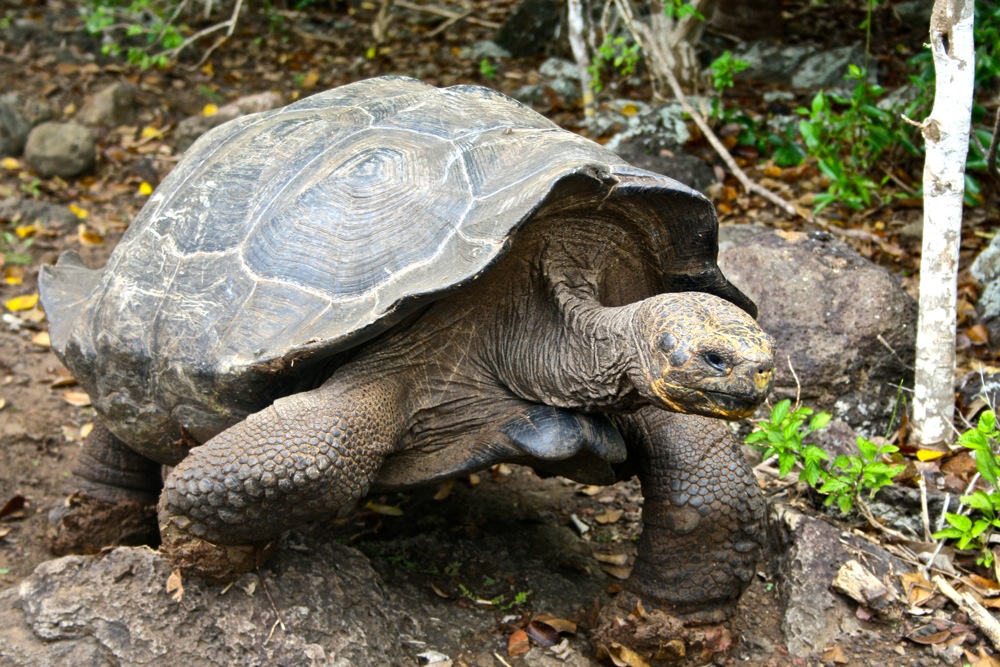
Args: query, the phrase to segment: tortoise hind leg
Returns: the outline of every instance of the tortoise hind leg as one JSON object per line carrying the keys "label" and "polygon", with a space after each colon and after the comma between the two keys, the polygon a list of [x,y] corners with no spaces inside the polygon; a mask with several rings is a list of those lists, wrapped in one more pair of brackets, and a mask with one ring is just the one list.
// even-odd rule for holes
{"label": "tortoise hind leg", "polygon": [[156,504],[162,482],[160,465],[140,455],[111,433],[101,422],[97,422],[85,441],[73,469],[74,490],[61,506],[53,509],[49,515],[49,546],[56,554],[79,553],[93,553],[106,546],[123,545],[157,544],[159,540],[156,523]]}
{"label": "tortoise hind leg", "polygon": [[644,498],[642,513],[643,527],[637,557],[627,588],[654,605],[694,621],[719,622],[731,614],[741,593],[750,583],[763,548],[765,536],[765,500],[727,425],[720,420],[645,408],[636,413],[615,417],[630,450],[630,458],[637,455],[637,471]]}
{"label": "tortoise hind leg", "polygon": [[260,566],[273,542],[285,531],[297,525],[335,515],[366,494],[386,454],[396,445],[404,426],[398,407],[398,394],[386,382],[351,383],[331,382],[316,390],[284,397],[193,450],[168,476],[158,509],[163,548],[175,563],[192,573],[216,579]]}

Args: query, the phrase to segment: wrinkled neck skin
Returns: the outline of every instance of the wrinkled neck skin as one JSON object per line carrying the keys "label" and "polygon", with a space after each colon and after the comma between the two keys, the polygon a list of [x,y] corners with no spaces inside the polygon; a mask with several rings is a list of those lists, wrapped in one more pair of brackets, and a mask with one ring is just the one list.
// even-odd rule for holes
{"label": "wrinkled neck skin", "polygon": [[501,353],[495,356],[495,371],[502,383],[525,400],[591,412],[630,412],[650,403],[637,392],[631,379],[637,376],[640,361],[636,322],[640,302],[618,307],[603,307],[598,298],[597,270],[543,260],[534,269],[537,279],[531,282],[536,286],[528,307],[514,301],[512,309],[512,326],[493,328],[507,333],[507,338],[496,341]]}

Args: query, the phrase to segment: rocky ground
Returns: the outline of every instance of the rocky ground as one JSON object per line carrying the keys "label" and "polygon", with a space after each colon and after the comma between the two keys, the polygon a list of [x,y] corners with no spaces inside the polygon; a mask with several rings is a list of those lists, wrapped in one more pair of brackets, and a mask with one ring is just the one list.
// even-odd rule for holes
{"label": "rocky ground", "polygon": [[[54,562],[46,545],[47,511],[61,503],[75,452],[95,420],[92,408],[49,349],[44,315],[32,302],[39,268],[69,248],[79,251],[90,266],[101,266],[130,220],[192,139],[221,117],[283,103],[364,76],[404,72],[437,84],[482,83],[513,93],[536,86],[535,106],[560,123],[579,128],[579,108],[537,56],[499,62],[492,77],[469,45],[492,37],[513,3],[481,3],[478,23],[461,21],[430,39],[442,17],[417,11],[398,12],[381,50],[367,51],[376,5],[348,3],[320,11],[247,16],[232,39],[201,63],[196,53],[170,69],[141,71],[100,55],[100,42],[84,33],[73,3],[11,3],[0,25],[0,80],[25,122],[77,120],[92,136],[94,164],[81,176],[58,175],[12,151],[0,166],[3,325],[0,329],[0,585],[0,616],[6,631],[0,639],[0,664],[144,664],[168,654],[174,664],[382,664],[533,665],[643,664],[618,644],[593,640],[596,628],[616,617],[652,634],[666,627],[663,620],[630,604],[619,591],[634,554],[641,498],[634,483],[595,489],[505,466],[450,486],[371,498],[350,517],[289,535],[267,567],[227,588],[171,579],[168,565],[151,550],[126,549]],[[990,646],[966,616],[937,596],[902,590],[921,544],[886,544],[885,537],[814,510],[813,498],[761,476],[773,499],[770,552],[725,635],[696,635],[684,646],[689,664],[815,665],[993,665]],[[900,293],[912,292],[913,228],[920,212],[905,203],[860,217],[838,235],[891,271]],[[789,223],[727,183],[712,188],[725,222],[766,222],[783,229],[784,241],[768,241],[769,252],[799,252],[820,260],[816,285],[836,283],[832,276],[862,260],[823,237],[788,236]],[[778,390],[794,395],[797,383],[818,400],[862,367],[841,363],[855,342],[831,343],[859,329],[878,341],[912,325],[906,306],[884,305],[879,312],[899,311],[884,332],[849,326],[832,337],[822,321],[826,310],[783,312],[787,322],[813,321],[826,335],[808,345],[831,356],[812,384],[787,374]],[[890,603],[858,602],[829,588],[842,565],[855,560],[885,586]],[[963,364],[994,357],[974,325],[974,287],[964,297]],[[775,184],[807,203],[815,168],[782,175]],[[816,293],[764,294],[772,282],[751,295],[761,301],[817,303]],[[917,516],[914,492],[901,488],[891,502]],[[600,132],[582,129],[603,140],[627,123],[619,114]],[[761,261],[732,254],[727,273]],[[849,297],[875,279],[837,288]],[[963,264],[982,246],[967,242]],[[973,223],[996,212],[970,213]],[[617,91],[640,100],[640,89]],[[797,360],[800,376],[813,371]]]}

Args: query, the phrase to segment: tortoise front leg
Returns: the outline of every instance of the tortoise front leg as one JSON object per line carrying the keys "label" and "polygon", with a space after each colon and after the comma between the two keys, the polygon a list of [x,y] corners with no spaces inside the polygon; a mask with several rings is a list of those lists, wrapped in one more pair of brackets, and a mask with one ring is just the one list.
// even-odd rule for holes
{"label": "tortoise front leg", "polygon": [[197,574],[217,579],[259,565],[266,556],[267,546],[291,527],[336,514],[366,494],[386,454],[393,449],[404,428],[396,393],[384,385],[329,382],[320,389],[283,398],[194,449],[167,477],[159,506],[159,517],[164,549],[176,564]]}
{"label": "tortoise front leg", "polygon": [[629,457],[637,456],[636,467],[644,498],[642,513],[643,526],[637,557],[627,588],[651,604],[693,620],[712,622],[722,621],[734,611],[737,600],[752,579],[765,542],[765,500],[727,425],[720,420],[645,408],[634,414],[615,417],[629,448]]}

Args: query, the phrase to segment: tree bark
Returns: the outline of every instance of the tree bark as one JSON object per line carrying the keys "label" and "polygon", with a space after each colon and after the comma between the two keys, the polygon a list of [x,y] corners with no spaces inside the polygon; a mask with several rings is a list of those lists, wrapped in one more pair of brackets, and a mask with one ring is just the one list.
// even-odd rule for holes
{"label": "tree bark", "polygon": [[926,144],[924,177],[924,213],[913,420],[919,444],[923,447],[942,448],[953,439],[957,274],[963,205],[965,164],[968,150],[974,82],[973,0],[935,0],[930,27],[930,39],[936,75],[936,92],[931,115],[920,124]]}

